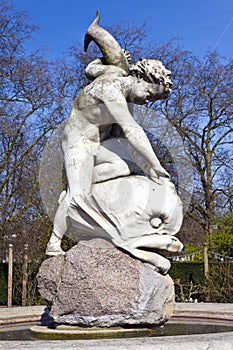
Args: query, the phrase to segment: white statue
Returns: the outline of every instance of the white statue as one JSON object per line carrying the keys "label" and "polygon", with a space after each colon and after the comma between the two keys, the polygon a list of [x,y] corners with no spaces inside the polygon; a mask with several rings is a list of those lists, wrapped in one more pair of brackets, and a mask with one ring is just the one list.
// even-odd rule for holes
{"label": "white statue", "polygon": [[[160,249],[174,252],[182,250],[183,244],[174,236],[179,230],[182,223],[182,206],[169,175],[161,165],[155,154],[145,133],[132,117],[129,104],[144,104],[149,101],[167,98],[171,90],[170,72],[158,60],[140,59],[136,64],[130,65],[125,54],[112,36],[98,25],[99,19],[99,13],[87,31],[85,39],[85,50],[91,40],[95,41],[103,53],[103,58],[95,60],[86,67],[86,75],[93,81],[81,91],[75,100],[69,117],[65,125],[62,135],[62,142],[67,180],[67,190],[62,192],[59,199],[59,205],[54,221],[53,231],[45,253],[50,256],[64,253],[61,248],[61,241],[64,234],[69,230],[69,226],[74,223],[80,232],[93,238],[98,237],[104,237],[138,258],[155,265],[161,273],[166,273],[170,267],[169,261],[154,251]],[[122,138],[141,156],[149,168],[149,177],[134,175],[130,158]]]}

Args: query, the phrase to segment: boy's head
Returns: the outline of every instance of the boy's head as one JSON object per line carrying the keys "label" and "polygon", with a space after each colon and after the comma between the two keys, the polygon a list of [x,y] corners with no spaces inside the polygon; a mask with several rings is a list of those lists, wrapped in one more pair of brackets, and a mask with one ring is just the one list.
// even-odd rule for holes
{"label": "boy's head", "polygon": [[149,83],[163,85],[171,90],[172,85],[171,76],[171,72],[165,68],[161,61],[153,59],[150,59],[140,58],[138,62],[130,66],[130,70],[129,74],[145,81]]}

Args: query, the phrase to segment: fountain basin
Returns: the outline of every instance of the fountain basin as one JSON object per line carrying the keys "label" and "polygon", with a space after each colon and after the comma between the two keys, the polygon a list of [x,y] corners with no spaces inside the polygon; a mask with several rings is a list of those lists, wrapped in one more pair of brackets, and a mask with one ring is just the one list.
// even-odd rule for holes
{"label": "fountain basin", "polygon": [[27,323],[10,325],[0,326],[0,340],[34,340],[38,339],[47,340],[65,340],[88,339],[120,338],[151,337],[172,336],[215,333],[233,332],[233,323],[231,322],[217,321],[219,322],[200,319],[178,320],[174,318],[173,320],[167,322],[164,326],[150,327],[143,326],[133,327],[121,327],[99,328],[89,328],[70,326],[60,326],[53,328],[50,326],[45,326],[38,324]]}
{"label": "fountain basin", "polygon": [[[88,338],[83,334],[78,338],[70,340],[54,338],[49,340],[45,337],[38,337],[40,330],[37,328],[37,336],[35,337],[35,327],[41,327],[39,321],[44,307],[37,307],[5,309],[0,309],[0,322],[5,324],[1,326],[1,331],[19,331],[26,336],[24,340],[17,340],[16,332],[14,341],[4,339],[0,343],[0,347],[10,349],[18,349],[22,348],[35,349],[48,349],[48,341],[49,343],[49,349],[61,350],[78,348],[80,350],[95,349],[108,350],[124,349],[131,350],[150,350],[154,349],[165,350],[200,350],[204,349],[219,350],[233,350],[233,304],[184,304],[177,304],[175,315],[163,328],[159,327],[153,328],[138,327],[135,334],[131,329],[115,329],[119,333],[113,340],[113,335],[106,339],[106,334],[98,338],[92,336]],[[32,321],[25,324],[14,324],[18,319],[28,321],[30,318]],[[58,327],[56,330],[50,328],[48,332],[56,331],[61,333],[69,329],[63,329]],[[34,334],[31,333],[30,328],[34,328]],[[48,327],[43,326],[43,331]],[[86,328],[81,331],[88,331]],[[36,323],[35,318],[39,318]],[[111,328],[110,332],[115,331]],[[75,331],[74,329],[69,331]],[[14,313],[15,319],[13,318]]]}

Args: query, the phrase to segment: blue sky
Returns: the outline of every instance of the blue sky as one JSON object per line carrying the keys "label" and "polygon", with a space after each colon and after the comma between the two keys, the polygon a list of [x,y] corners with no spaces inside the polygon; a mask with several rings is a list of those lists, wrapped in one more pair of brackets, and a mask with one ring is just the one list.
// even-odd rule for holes
{"label": "blue sky", "polygon": [[233,57],[233,0],[197,0],[193,1],[183,0],[163,0],[165,1],[148,0],[144,1],[140,0],[119,0],[113,1],[101,0],[13,0],[17,10],[27,11],[31,18],[32,22],[40,27],[40,31],[35,36],[30,48],[34,49],[46,46],[49,50],[47,55],[54,59],[67,49],[70,45],[76,41],[82,42],[84,37],[85,31],[94,18],[96,9],[101,10],[101,19],[100,24],[105,27],[123,20],[132,20],[137,24],[142,24],[143,20],[149,19],[148,28],[148,39],[158,43],[165,42],[173,37],[177,37],[181,38],[184,47],[200,57],[203,57],[207,50],[217,49],[221,55],[228,57]]}

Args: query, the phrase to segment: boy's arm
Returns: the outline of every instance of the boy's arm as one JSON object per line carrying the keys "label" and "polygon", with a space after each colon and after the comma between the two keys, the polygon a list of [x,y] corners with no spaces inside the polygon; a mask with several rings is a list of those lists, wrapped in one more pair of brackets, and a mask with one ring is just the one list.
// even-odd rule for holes
{"label": "boy's arm", "polygon": [[87,65],[85,72],[88,79],[93,80],[101,75],[106,74],[112,74],[116,76],[125,76],[127,75],[125,71],[124,70],[120,68],[115,66],[109,65],[104,64],[103,58],[99,58],[97,59],[96,59]]}
{"label": "boy's arm", "polygon": [[122,92],[117,89],[115,92],[112,88],[108,95],[109,97],[111,94],[111,100],[107,97],[102,98],[103,102],[116,123],[121,127],[126,138],[134,149],[139,153],[150,167],[150,173],[151,177],[155,179],[161,176],[166,177],[170,177],[166,171],[161,165],[153,150],[151,145],[144,131],[136,122],[133,118],[128,109],[128,105]]}

